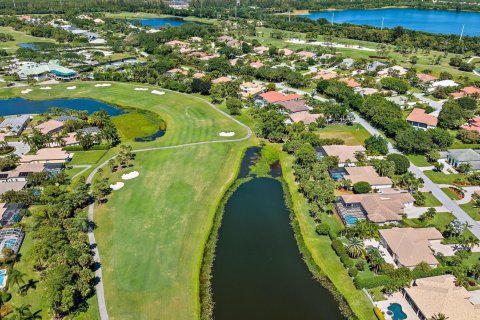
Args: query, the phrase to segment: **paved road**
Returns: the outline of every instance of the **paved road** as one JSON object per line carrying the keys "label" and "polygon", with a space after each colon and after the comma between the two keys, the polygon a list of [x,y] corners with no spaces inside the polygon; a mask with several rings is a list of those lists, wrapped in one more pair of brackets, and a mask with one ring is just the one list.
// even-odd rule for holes
{"label": "paved road", "polygon": [[437,117],[438,117],[440,112],[442,109],[444,101],[435,101],[431,99],[425,97],[423,94],[419,93],[414,93],[414,96],[424,103],[428,104],[429,105],[436,110],[431,113],[431,114]]}
{"label": "paved road", "polygon": [[[91,245],[94,257],[94,261],[98,266],[95,272],[95,276],[98,281],[96,285],[96,290],[100,316],[102,320],[108,320],[109,318],[105,300],[101,262],[99,251],[95,237],[93,228],[90,228],[88,232],[88,236],[90,244]],[[236,139],[204,141],[171,146],[148,148],[133,150],[136,153],[140,152],[155,151],[169,149],[180,148],[198,145],[218,143],[230,143],[243,141],[249,139],[252,135],[252,129],[218,108],[209,102],[201,98],[189,95],[187,96],[206,102],[211,107],[224,116],[235,122],[247,130],[247,135],[241,138]],[[87,178],[85,183],[89,184],[92,182],[95,175],[99,169],[107,165],[110,160],[116,158],[116,155],[106,160],[93,170]],[[90,225],[93,225],[94,217],[94,203],[91,203],[88,209],[88,218]],[[173,91],[165,89],[161,90],[173,92]]]}
{"label": "paved road", "polygon": [[[293,88],[288,86],[283,83],[276,83],[276,88],[280,90],[286,90],[297,93],[298,94],[311,96],[312,94],[303,90]],[[313,98],[320,101],[329,101],[329,100],[323,97],[317,95],[316,94]]]}
{"label": "paved road", "polygon": [[[480,239],[480,224],[469,216],[455,201],[450,199],[440,188],[437,184],[433,183],[423,172],[420,168],[412,164],[411,163],[409,170],[411,172],[418,178],[422,178],[424,182],[424,188],[431,192],[442,204],[445,208],[449,211],[458,219],[463,222],[467,222],[469,225],[472,232],[476,237]],[[369,124],[367,121],[355,114],[355,121],[359,123],[366,128],[369,133],[373,135],[381,135],[379,131]],[[388,143],[388,148],[390,153],[401,153],[395,149],[391,143]]]}

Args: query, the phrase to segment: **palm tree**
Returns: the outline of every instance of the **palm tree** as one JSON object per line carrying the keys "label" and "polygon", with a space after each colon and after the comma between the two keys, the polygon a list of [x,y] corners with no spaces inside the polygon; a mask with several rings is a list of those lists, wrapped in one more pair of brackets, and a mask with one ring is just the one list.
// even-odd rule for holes
{"label": "palm tree", "polygon": [[367,258],[372,269],[373,270],[376,272],[378,272],[379,271],[381,266],[384,262],[384,260],[380,253],[378,249],[371,249],[373,250],[369,251]]}
{"label": "palm tree", "polygon": [[362,240],[359,238],[355,237],[350,239],[348,244],[347,245],[346,250],[349,256],[353,258],[357,258],[361,256],[363,254],[364,248],[364,244]]}
{"label": "palm tree", "polygon": [[468,285],[468,280],[467,276],[466,276],[462,274],[458,274],[456,277],[455,281],[455,285],[459,287],[463,286],[464,287]]}
{"label": "palm tree", "polygon": [[438,314],[432,316],[429,320],[446,320],[450,318],[446,316],[446,315],[442,313],[438,313]]}
{"label": "palm tree", "polygon": [[15,308],[10,318],[8,319],[17,320],[30,320],[37,319],[41,318],[38,314],[34,313],[30,310],[31,306],[32,305],[22,305],[20,306]]}
{"label": "palm tree", "polygon": [[17,285],[18,288],[20,288],[20,284],[25,282],[24,279],[25,274],[15,269],[12,269],[9,273],[9,281]]}

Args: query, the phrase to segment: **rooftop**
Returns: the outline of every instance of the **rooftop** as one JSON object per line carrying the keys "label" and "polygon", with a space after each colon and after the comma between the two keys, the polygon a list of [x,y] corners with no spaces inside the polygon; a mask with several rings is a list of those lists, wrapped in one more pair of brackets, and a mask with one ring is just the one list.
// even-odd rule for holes
{"label": "rooftop", "polygon": [[307,112],[304,112],[300,113],[293,113],[289,115],[291,121],[295,123],[302,122],[306,125],[316,122],[316,119],[320,117],[322,115],[318,114],[311,114]]}
{"label": "rooftop", "polygon": [[438,122],[438,118],[432,115],[426,113],[424,109],[416,108],[414,108],[407,118],[406,120],[409,121],[426,124],[430,126],[436,127]]}
{"label": "rooftop", "polygon": [[292,113],[308,111],[309,110],[306,104],[306,101],[304,100],[292,100],[288,101],[282,101],[278,103],[278,104],[282,106],[288,110]]}
{"label": "rooftop", "polygon": [[20,160],[20,162],[24,163],[44,161],[65,161],[70,158],[71,155],[67,152],[63,150],[61,149],[63,148],[42,148],[44,149],[39,149],[35,155],[23,155]]}
{"label": "rooftop", "polygon": [[339,158],[339,162],[343,163],[348,159],[352,162],[356,162],[355,154],[358,152],[365,152],[366,150],[363,146],[359,145],[354,146],[340,145],[330,145],[326,146],[322,146],[322,147],[324,151],[327,156],[336,156]]}
{"label": "rooftop", "polygon": [[301,96],[303,95],[295,94],[285,94],[275,91],[271,91],[263,93],[259,95],[269,103],[276,103],[284,101],[295,100],[303,97]]}
{"label": "rooftop", "polygon": [[34,127],[37,129],[43,134],[47,134],[60,129],[63,128],[64,124],[63,122],[56,120],[49,120],[47,121],[42,123]]}
{"label": "rooftop", "polygon": [[343,177],[349,180],[354,184],[358,182],[363,181],[370,183],[372,186],[381,185],[392,185],[392,180],[387,177],[382,177],[378,175],[374,167],[370,166],[366,166],[364,167],[349,167],[345,168],[348,174]]}
{"label": "rooftop", "polygon": [[448,149],[449,155],[449,156],[455,159],[460,162],[465,162],[480,161],[480,154],[472,149],[450,149],[449,151]]}

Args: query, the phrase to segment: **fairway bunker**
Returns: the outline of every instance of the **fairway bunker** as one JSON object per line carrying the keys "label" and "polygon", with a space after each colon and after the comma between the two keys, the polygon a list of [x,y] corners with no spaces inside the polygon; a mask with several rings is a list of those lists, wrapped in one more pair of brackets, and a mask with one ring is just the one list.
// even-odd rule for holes
{"label": "fairway bunker", "polygon": [[122,175],[122,179],[125,180],[130,180],[135,178],[139,176],[139,172],[137,171],[132,171],[132,172],[125,174]]}
{"label": "fairway bunker", "polygon": [[235,135],[235,132],[221,132],[220,131],[219,136],[226,137],[231,137]]}
{"label": "fairway bunker", "polygon": [[109,187],[113,190],[118,190],[124,187],[124,183],[122,182],[118,182],[114,184],[109,185],[111,186]]}

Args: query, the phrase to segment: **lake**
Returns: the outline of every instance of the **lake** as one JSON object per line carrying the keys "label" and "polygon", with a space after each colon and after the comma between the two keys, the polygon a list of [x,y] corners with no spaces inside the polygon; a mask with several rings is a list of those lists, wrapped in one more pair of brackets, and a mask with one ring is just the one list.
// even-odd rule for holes
{"label": "lake", "polygon": [[316,20],[320,18],[325,18],[331,22],[333,13],[334,23],[347,23],[372,26],[381,27],[383,17],[385,27],[392,28],[396,26],[400,26],[409,29],[433,33],[450,34],[461,34],[462,26],[465,24],[464,35],[476,36],[480,36],[480,12],[455,11],[439,10],[428,10],[408,8],[388,8],[384,9],[354,9],[331,11],[325,11],[313,12],[302,16]]}
{"label": "lake", "polygon": [[213,313],[216,320],[272,319],[279,320],[303,319],[344,320],[337,303],[329,291],[314,279],[303,260],[298,248],[290,222],[289,212],[284,202],[282,185],[279,181],[271,178],[254,178],[240,186],[227,201],[225,208],[216,249],[216,256],[213,267],[212,288],[215,306]]}
{"label": "lake", "polygon": [[179,26],[186,23],[187,22],[182,19],[174,18],[149,18],[145,19],[139,19],[131,20],[132,24],[134,22],[140,22],[141,25],[145,27],[145,26],[149,26],[153,28],[159,28],[164,27],[168,25],[173,26],[171,27]]}
{"label": "lake", "polygon": [[85,110],[91,113],[103,109],[108,112],[109,115],[114,116],[119,115],[124,113],[124,111],[116,107],[94,99],[84,99],[80,98],[76,99],[62,99],[40,100],[29,100],[22,98],[14,98],[10,99],[0,100],[0,116],[16,115],[21,114],[37,114],[47,112],[49,108],[56,107],[77,110]]}

